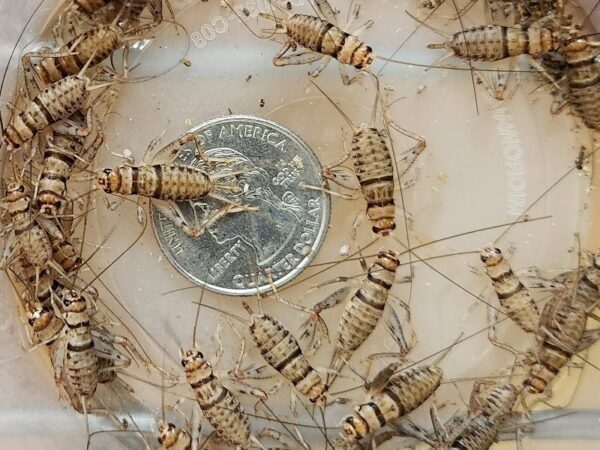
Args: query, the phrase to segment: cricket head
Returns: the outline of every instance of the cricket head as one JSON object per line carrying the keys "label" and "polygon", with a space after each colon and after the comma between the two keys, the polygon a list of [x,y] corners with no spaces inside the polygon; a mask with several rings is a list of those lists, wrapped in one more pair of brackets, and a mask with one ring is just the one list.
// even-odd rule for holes
{"label": "cricket head", "polygon": [[20,182],[14,180],[9,182],[6,188],[6,198],[8,203],[15,202],[21,199],[26,199],[30,197],[30,192],[27,186]]}
{"label": "cricket head", "polygon": [[368,424],[357,414],[354,414],[343,419],[341,426],[344,433],[348,441],[356,441],[361,439],[368,434],[369,430]]}
{"label": "cricket head", "polygon": [[87,308],[87,304],[86,300],[79,292],[72,290],[64,290],[60,298],[61,305],[64,312],[69,313],[69,312],[78,313],[84,312]]}
{"label": "cricket head", "polygon": [[118,170],[114,170],[110,168],[106,168],[98,173],[97,181],[100,188],[104,190],[104,192],[109,193],[117,192],[120,187],[121,183],[121,178]]}
{"label": "cricket head", "polygon": [[52,319],[54,315],[53,311],[46,306],[42,305],[37,305],[28,315],[28,323],[32,328],[34,332],[38,332],[42,330],[48,326]]}
{"label": "cricket head", "polygon": [[488,245],[481,250],[480,254],[480,258],[483,263],[487,266],[491,266],[495,265],[499,263],[503,260],[503,256],[500,249],[492,246],[493,245]]}
{"label": "cricket head", "polygon": [[205,365],[208,366],[208,365],[202,353],[195,348],[185,351],[180,351],[181,363],[183,368],[185,372],[191,372],[195,371],[199,369]]}
{"label": "cricket head", "polygon": [[385,250],[378,253],[378,263],[387,270],[394,271],[399,267],[400,263],[398,256],[394,251],[389,250]]}
{"label": "cricket head", "polygon": [[179,438],[181,430],[172,423],[166,423],[161,421],[158,428],[157,438],[159,443],[164,448],[170,448],[176,444]]}

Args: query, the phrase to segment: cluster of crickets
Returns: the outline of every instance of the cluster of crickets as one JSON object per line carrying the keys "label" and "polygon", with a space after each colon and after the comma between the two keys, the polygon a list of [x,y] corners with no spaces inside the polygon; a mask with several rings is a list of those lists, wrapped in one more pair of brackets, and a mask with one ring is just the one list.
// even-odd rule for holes
{"label": "cluster of crickets", "polygon": [[[574,357],[600,339],[600,330],[586,328],[600,300],[600,254],[594,254],[579,268],[551,281],[536,275],[514,273],[503,252],[492,243],[480,250],[481,268],[488,274],[499,302],[488,302],[490,343],[515,356],[515,363],[500,381],[475,383],[468,410],[443,424],[434,401],[431,407],[432,431],[414,424],[408,415],[432,398],[445,377],[439,364],[452,346],[440,350],[431,362],[404,363],[415,342],[393,306],[410,307],[392,294],[399,268],[416,257],[408,245],[405,251],[381,250],[369,267],[361,256],[364,272],[357,287],[344,286],[311,307],[285,300],[272,285],[271,296],[307,316],[299,339],[278,319],[241,301],[250,318],[230,313],[226,317],[244,323],[263,361],[243,370],[244,345],[234,369],[222,375],[196,345],[180,354],[182,370],[202,414],[214,432],[202,440],[196,425],[175,426],[163,417],[155,432],[161,449],[181,450],[222,444],[241,449],[265,448],[264,439],[276,439],[281,448],[373,448],[392,438],[424,443],[434,448],[489,449],[510,416],[519,416],[517,431],[530,425],[529,408],[536,399],[550,397],[553,379]],[[4,184],[5,242],[2,266],[14,284],[32,345],[48,350],[58,388],[75,410],[87,414],[104,408],[96,394],[98,384],[114,383],[133,358],[169,382],[183,377],[166,372],[126,338],[111,331],[95,287],[99,274],[83,276],[91,256],[81,258],[90,195],[74,195],[76,183],[94,183],[108,194],[149,198],[160,212],[193,239],[228,214],[253,214],[254,208],[227,200],[225,194],[236,189],[224,175],[176,161],[183,146],[192,145],[208,169],[212,166],[194,132],[155,152],[156,142],[152,142],[140,166],[129,163],[96,172],[93,160],[104,142],[103,123],[117,96],[116,86],[131,81],[127,60],[129,46],[163,26],[163,0],[70,0],[62,6],[53,29],[56,46],[22,54],[21,65],[24,80],[2,138],[6,161]],[[295,13],[290,2],[269,2],[272,11],[261,19],[275,22],[274,31],[261,35],[246,21],[244,9],[223,1],[255,36],[283,41],[283,49],[272,59],[275,66],[322,63],[308,74],[315,78],[335,59],[345,84],[372,82],[378,92],[371,123],[356,126],[317,84],[311,81],[344,117],[353,133],[351,148],[334,164],[323,168],[323,186],[303,186],[343,198],[356,198],[337,189],[355,190],[365,200],[365,215],[375,237],[399,241],[397,235],[398,192],[411,186],[405,179],[426,147],[426,139],[394,123],[371,66],[379,56],[358,37],[373,25],[371,19],[358,26],[362,2],[352,2],[347,25],[338,25],[338,14],[326,0],[311,0],[312,14]],[[490,23],[457,32],[429,48],[450,50],[449,56],[465,60],[464,67],[432,66],[470,71],[494,98],[504,94],[473,63],[530,54],[533,71],[546,78],[559,100],[552,111],[556,113],[566,104],[589,129],[600,129],[600,67],[596,59],[599,44],[590,36],[584,35],[560,2],[513,0],[486,2]],[[292,386],[294,402],[322,412],[323,423],[314,422],[323,440],[318,444],[306,442],[296,426],[271,417],[283,430],[266,428],[257,434],[239,398],[240,392],[257,397],[263,406],[280,385],[267,392],[251,385],[252,378],[263,378],[277,373]],[[359,375],[352,357],[378,327],[386,325],[398,347],[397,351],[370,357],[368,362],[384,357],[393,360],[373,377]],[[223,201],[224,206],[200,224],[187,221],[176,204],[210,197]],[[506,319],[533,337],[536,344],[525,354],[497,338],[495,324]],[[363,379],[364,401],[349,400],[332,389],[339,376],[349,371]],[[334,350],[329,367],[321,370],[309,362],[325,339],[333,342]],[[389,127],[416,143],[399,157],[391,150]],[[334,338],[320,313],[345,302]],[[325,424],[325,410],[331,406],[348,408],[348,415],[337,425]],[[552,296],[541,307],[531,292],[539,288],[550,290]],[[108,63],[120,51],[124,61],[120,72]],[[419,6],[433,14],[442,2],[430,2]],[[377,111],[380,106],[385,127],[377,127]],[[518,381],[513,368],[523,367],[525,375]],[[456,11],[456,21],[474,2]],[[156,444],[144,439],[146,448]],[[217,344],[217,357],[224,350]],[[231,380],[239,389],[228,387]]]}

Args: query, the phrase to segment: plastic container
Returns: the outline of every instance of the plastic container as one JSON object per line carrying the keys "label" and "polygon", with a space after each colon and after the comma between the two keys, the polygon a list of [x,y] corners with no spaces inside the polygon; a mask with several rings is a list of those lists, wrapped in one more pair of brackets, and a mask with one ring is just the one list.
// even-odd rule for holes
{"label": "plastic container", "polygon": [[[574,232],[581,233],[583,249],[598,249],[599,241],[593,234],[595,194],[586,171],[573,171],[532,208],[528,207],[572,166],[582,146],[591,150],[594,136],[566,112],[554,117],[549,112],[551,97],[547,89],[535,89],[541,81],[524,75],[513,97],[499,104],[477,86],[477,114],[469,72],[440,70],[386,63],[379,82],[393,100],[389,113],[397,124],[427,138],[427,148],[417,162],[416,184],[404,191],[405,208],[410,211],[411,247],[438,238],[514,221],[525,213],[530,218],[547,218],[513,226],[499,242],[503,249],[516,247],[510,261],[515,270],[535,265],[549,275],[576,265]],[[149,143],[161,134],[164,145],[203,121],[229,114],[252,114],[272,119],[303,137],[325,166],[343,153],[342,136],[349,145],[350,130],[341,116],[307,80],[307,66],[276,68],[270,62],[280,45],[254,37],[218,2],[172,1],[179,22],[188,32],[169,24],[157,31],[155,40],[140,43],[131,55],[132,77],[168,72],[150,81],[122,85],[114,111],[106,122],[107,145],[97,157],[96,168],[115,166],[122,161],[111,154],[129,149],[139,163]],[[110,308],[157,363],[180,375],[177,350],[192,345],[192,330],[200,289],[195,289],[165,260],[149,225],[132,248],[101,275],[103,307]],[[28,352],[12,291],[3,277],[0,383],[0,448],[85,448],[87,435],[84,418],[59,401],[50,366],[39,351]],[[452,343],[461,332],[468,336],[486,326],[486,309],[473,297],[483,293],[487,301],[496,302],[485,275],[470,272],[470,265],[482,270],[477,253],[429,260],[434,269],[456,281],[460,288],[423,263],[416,263],[412,292],[406,284],[395,286],[393,295],[411,303],[412,325],[419,339],[408,359],[416,361]],[[597,371],[588,365],[582,372],[572,368],[557,384],[553,403],[588,410],[587,416],[564,426],[566,440],[557,442],[561,421],[539,425],[537,435],[525,437],[527,449],[553,449],[575,444],[578,449],[598,448],[597,414]],[[339,260],[341,247],[355,248],[349,237],[355,215],[364,209],[364,200],[348,201],[332,198],[331,227],[314,264],[280,293],[309,307],[334,290],[334,285],[306,294],[310,287],[338,276],[357,276],[362,269],[352,260],[316,276],[323,262]],[[102,192],[95,192],[87,239],[104,247],[91,261],[88,275],[102,271],[141,235],[135,205],[125,201],[108,210]],[[42,31],[57,2],[45,1],[27,25],[38,2],[0,2],[2,68],[25,26],[14,56],[49,39]],[[414,29],[414,22],[403,10],[417,11],[415,3],[367,2],[360,19],[374,18],[375,25],[363,35],[378,55],[390,56]],[[454,349],[442,363],[447,379],[487,376],[511,364],[512,356],[490,347],[484,332]],[[134,367],[131,372],[155,385],[123,377],[146,407],[142,408],[104,388],[98,395],[119,410],[131,412],[130,430],[153,431],[161,415],[161,378]],[[338,103],[355,124],[369,120],[375,95],[369,78],[349,87],[341,85],[335,60],[316,81]],[[225,352],[218,368],[230,370],[239,350],[236,336],[216,312],[202,310],[196,339],[206,355],[215,354],[211,337],[219,320],[223,323]],[[434,244],[415,251],[415,259],[479,249],[502,234],[502,229],[494,229]],[[442,38],[420,27],[393,58],[427,65],[443,54],[424,47]],[[89,448],[143,448],[144,443],[133,435],[102,433],[93,436]],[[352,360],[354,367],[371,352],[393,348],[394,342],[380,326]],[[289,388],[285,385],[268,403],[283,416],[307,425],[313,422],[300,405],[298,420],[288,412]],[[265,308],[295,331],[305,318],[272,300],[264,301]],[[203,302],[243,316],[240,299],[205,292]],[[499,337],[524,348],[532,340],[506,321],[498,327]],[[452,400],[455,404],[443,410],[445,417],[463,408],[454,385],[446,384],[438,391],[437,401]],[[11,59],[1,100],[8,103],[14,93],[17,59]],[[185,383],[164,393],[167,404],[192,395]],[[483,6],[478,4],[462,19],[465,26],[481,23]],[[327,422],[335,425],[351,408],[343,406],[328,409]],[[328,365],[331,346],[325,343],[312,362],[321,368]],[[390,239],[369,246],[364,255],[373,255],[382,245],[401,251],[400,243]],[[92,417],[89,431],[115,428],[110,419]],[[334,338],[341,308],[323,313]],[[360,224],[357,242],[364,246],[373,240],[368,223]],[[414,142],[392,131],[397,156]],[[430,23],[449,32],[459,30],[459,23],[438,19]],[[319,431],[301,428],[308,442],[320,449]],[[248,337],[246,364],[260,360]],[[426,405],[414,415],[421,424],[430,428]],[[406,241],[404,217],[399,213],[397,239]],[[463,398],[468,398],[472,383],[456,383]],[[340,378],[335,390],[358,384],[356,380]],[[600,361],[598,345],[585,357],[592,363]],[[572,441],[574,428],[579,424],[587,424],[574,434],[589,441]],[[345,20],[346,4],[332,1],[342,12],[339,21]],[[245,23],[255,30],[265,26],[250,18]],[[186,400],[181,408],[189,417],[192,403]],[[169,418],[183,425],[182,417],[169,411]],[[379,60],[372,68],[376,74],[384,64]],[[514,448],[514,442],[506,442],[496,448]],[[192,62],[190,67],[179,62],[182,56]],[[451,15],[450,3],[439,10]],[[255,401],[244,399],[247,412]],[[257,433],[266,424],[256,420]],[[525,59],[517,61],[518,67],[527,67]],[[274,378],[257,385],[271,386]],[[363,394],[355,393],[352,398],[358,402]],[[298,9],[310,14],[308,7],[300,5]],[[115,331],[129,334],[122,326]]]}

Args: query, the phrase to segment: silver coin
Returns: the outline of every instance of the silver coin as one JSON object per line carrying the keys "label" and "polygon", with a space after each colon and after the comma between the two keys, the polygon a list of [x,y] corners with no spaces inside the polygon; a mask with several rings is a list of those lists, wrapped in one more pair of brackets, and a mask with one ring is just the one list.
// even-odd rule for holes
{"label": "silver coin", "polygon": [[230,116],[206,122],[190,130],[196,133],[205,150],[205,158],[199,158],[194,144],[187,144],[179,153],[177,162],[201,168],[211,175],[218,176],[219,183],[231,186],[219,189],[218,195],[226,199],[206,198],[191,202],[181,202],[177,204],[187,222],[191,224],[202,224],[230,202],[254,209],[228,214],[209,224],[200,237],[192,238],[152,207],[152,217],[155,233],[162,249],[172,264],[191,281],[217,292],[230,295],[251,295],[270,290],[270,277],[276,286],[281,286],[296,277],[314,258],[324,238],[328,226],[330,210],[329,196],[322,192],[301,187],[301,183],[321,185],[321,165],[309,147],[291,131],[271,121],[251,116]]}

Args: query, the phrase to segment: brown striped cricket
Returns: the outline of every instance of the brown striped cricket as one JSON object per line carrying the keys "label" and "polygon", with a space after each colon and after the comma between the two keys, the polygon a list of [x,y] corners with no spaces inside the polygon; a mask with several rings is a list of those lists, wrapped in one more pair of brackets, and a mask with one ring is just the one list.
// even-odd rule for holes
{"label": "brown striped cricket", "polygon": [[[217,345],[217,352],[212,362],[206,359],[196,344],[196,335],[197,323],[195,323],[193,334],[193,347],[187,350],[180,349],[181,364],[188,383],[194,392],[196,401],[200,407],[203,416],[211,425],[220,439],[240,449],[248,449],[253,446],[264,447],[251,431],[248,417],[245,413],[237,394],[226,386],[213,368],[222,354],[222,347]],[[266,399],[266,393],[253,389],[243,391],[252,395],[256,395],[262,400]],[[202,302],[202,298],[198,305],[198,313]]]}
{"label": "brown striped cricket", "polygon": [[[430,44],[428,48],[436,49],[443,48],[451,50],[442,60],[453,55],[467,61],[498,61],[524,54],[531,55],[530,62],[537,72],[544,76],[563,98],[552,105],[551,112],[558,115],[565,106],[570,105],[574,112],[588,128],[595,130],[600,129],[600,114],[597,108],[597,101],[600,97],[600,69],[596,60],[599,53],[600,43],[581,33],[577,26],[559,17],[547,16],[534,25],[522,28],[496,25],[488,25],[469,28],[449,36],[425,24],[429,29],[448,38],[441,44]],[[557,58],[561,63],[559,67],[554,64],[547,68],[545,62]],[[551,73],[557,66],[559,69],[558,73]],[[488,84],[488,91],[493,91]]]}
{"label": "brown striped cricket", "polygon": [[[60,15],[56,24],[53,29],[54,36],[57,42],[64,41],[66,35],[75,36],[81,28],[91,22],[95,25],[102,25],[114,23],[123,28],[137,26],[143,11],[147,8],[152,17],[152,23],[148,26],[155,26],[163,22],[163,0],[71,0]],[[164,1],[173,17],[174,14],[169,0]]]}
{"label": "brown striped cricket", "polygon": [[[226,193],[239,193],[241,188],[236,184],[237,176],[244,173],[243,169],[239,171],[235,169],[238,163],[235,159],[220,161],[223,172],[210,173],[198,167],[200,160],[207,161],[210,169],[211,160],[204,154],[204,150],[195,133],[191,132],[158,151],[154,151],[157,141],[153,141],[145,154],[142,165],[122,165],[113,169],[107,168],[98,173],[98,184],[107,194],[136,195],[152,199],[152,205],[162,214],[170,220],[190,237],[198,237],[212,224],[225,215],[246,211],[254,211],[254,208],[239,204],[227,198]],[[200,224],[188,223],[175,202],[192,202],[209,196],[222,202],[226,205],[213,213]],[[190,162],[184,163],[178,160],[181,148],[192,142],[195,148],[194,155],[199,155]]]}
{"label": "brown striped cricket", "polygon": [[[539,327],[536,334],[536,345],[528,351],[529,357],[526,363],[528,374],[524,384],[530,394],[544,394],[544,397],[550,397],[552,392],[551,384],[562,368],[570,363],[572,358],[579,353],[584,351],[600,340],[600,328],[587,329],[588,317],[600,323],[600,319],[594,312],[600,304],[600,296],[595,282],[599,270],[595,266],[597,256],[593,255],[593,262],[581,269],[561,274],[550,282],[555,283],[564,283],[555,292],[553,297],[546,304],[542,312]],[[548,280],[537,278],[542,286],[548,285]]]}
{"label": "brown striped cricket", "polygon": [[116,375],[115,370],[127,367],[131,363],[131,359],[123,353],[116,349],[115,345],[130,346],[126,338],[113,334],[105,328],[91,323],[91,317],[93,310],[89,300],[79,292],[75,290],[64,289],[58,293],[55,303],[55,312],[65,323],[65,327],[56,342],[52,357],[56,381],[62,386],[69,397],[74,408],[80,412],[85,412],[87,403],[95,393],[98,384],[114,380]]}
{"label": "brown striped cricket", "polygon": [[[481,250],[480,258],[491,281],[500,305],[500,311],[488,304],[488,323],[493,324],[498,321],[498,313],[501,311],[509,317],[519,328],[528,333],[534,333],[539,329],[540,315],[539,310],[530,290],[513,271],[510,265],[499,248],[489,245]],[[490,326],[488,336],[492,344],[506,350],[513,351],[511,348],[500,342],[496,336],[496,326]]]}
{"label": "brown striped cricket", "polygon": [[458,449],[469,450],[488,450],[496,440],[502,426],[506,419],[511,413],[519,394],[518,390],[509,382],[502,383],[476,382],[472,389],[468,412],[460,416],[455,417],[446,424],[440,420],[435,404],[431,406],[430,414],[433,426],[433,433],[429,433],[410,423],[404,423],[399,427],[401,433],[426,443],[435,449],[444,450]]}
{"label": "brown striped cricket", "polygon": [[440,356],[430,364],[411,364],[405,367],[402,362],[392,362],[379,371],[371,381],[366,384],[367,394],[364,402],[354,405],[354,413],[344,418],[341,424],[343,433],[342,443],[346,448],[354,443],[362,440],[387,425],[395,427],[400,425],[398,420],[418,408],[432,396],[441,384],[444,374],[439,364],[457,343],[462,336],[452,345],[440,352]]}
{"label": "brown striped cricket", "polygon": [[[273,59],[274,66],[300,65],[323,61],[310,75],[316,77],[326,68],[333,57],[340,62],[340,73],[345,84],[350,84],[359,78],[349,77],[346,72],[345,65],[350,65],[358,69],[368,69],[375,57],[371,48],[360,40],[358,36],[373,25],[372,19],[357,27],[355,23],[359,15],[362,1],[353,3],[349,21],[344,28],[347,32],[338,26],[336,14],[327,0],[313,0],[311,5],[318,16],[294,13],[271,1],[271,6],[287,16],[283,19],[271,14],[260,13],[261,16],[276,23],[275,32],[269,32],[267,36],[260,36],[243,23],[254,35],[260,38],[267,39],[277,35],[285,35],[285,41],[283,47]],[[297,51],[298,46],[307,49]],[[234,11],[228,1],[224,2]]]}
{"label": "brown striped cricket", "polygon": [[[125,30],[114,23],[106,25],[99,25],[77,36],[57,49],[44,48],[26,53],[21,58],[25,76],[25,85],[30,93],[35,85],[48,85],[69,76],[77,75],[86,65],[90,70],[111,56],[121,47],[127,48],[129,42],[140,40],[140,35],[149,30],[150,26],[135,27]],[[127,50],[123,54],[124,64],[124,78],[127,74]],[[39,59],[37,63],[33,62]]]}
{"label": "brown striped cricket", "polygon": [[[58,274],[64,275],[79,264],[77,255],[62,228],[52,221],[41,216],[34,211],[32,205],[32,195],[31,188],[25,182],[11,181],[7,187],[6,208],[12,221],[4,231],[9,233],[5,243],[5,252],[2,259],[2,264],[5,268],[17,255],[17,250],[21,251],[22,255],[35,270],[37,280],[41,272],[48,267]],[[31,271],[26,277],[31,279]]]}
{"label": "brown striped cricket", "polygon": [[[313,307],[309,318],[304,324],[305,330],[301,338],[309,338],[310,352],[316,351],[321,343],[321,336],[317,333],[322,311],[337,306],[352,294],[345,307],[339,322],[334,352],[331,359],[330,366],[333,376],[327,380],[327,385],[331,386],[341,370],[347,363],[355,352],[370,336],[383,316],[386,315],[386,323],[399,347],[399,352],[393,355],[403,357],[408,353],[414,343],[407,340],[392,305],[388,305],[388,298],[394,298],[390,291],[395,281],[397,268],[400,264],[397,254],[390,250],[379,252],[376,260],[368,269],[368,273],[361,280],[358,289],[349,284],[333,292]],[[341,282],[348,283],[348,278],[340,277],[315,287],[319,288],[326,284]],[[324,328],[325,338],[329,339],[327,328]]]}
{"label": "brown striped cricket", "polygon": [[98,151],[104,142],[105,136],[103,130],[104,119],[109,112],[116,98],[116,93],[111,90],[97,98],[104,101],[104,111],[100,118],[91,108],[86,111],[77,111],[70,117],[52,126],[48,135],[39,136],[39,146],[34,144],[32,150],[41,152],[43,158],[40,171],[35,186],[34,203],[41,216],[57,220],[60,218],[64,224],[63,228],[71,228],[67,223],[74,208],[73,200],[68,197],[68,183],[73,171],[88,171]]}
{"label": "brown striped cricket", "polygon": [[[394,194],[396,182],[402,183],[401,178],[407,174],[414,165],[418,157],[427,146],[424,138],[397,125],[392,119],[386,104],[380,97],[378,79],[374,78],[377,90],[370,123],[358,126],[354,124],[337,103],[332,100],[319,86],[313,83],[317,88],[336,109],[353,130],[351,149],[345,152],[339,160],[323,168],[323,176],[346,189],[356,190],[354,179],[358,181],[361,192],[367,203],[366,216],[372,224],[372,232],[380,236],[386,236],[396,229],[395,206]],[[388,132],[376,127],[378,104],[382,104],[385,125],[415,141],[416,145],[403,152],[397,159]],[[351,158],[353,165],[353,172],[341,165]],[[361,215],[354,221],[354,234],[363,215]],[[404,182],[401,189],[410,186],[414,181]],[[308,188],[317,188],[313,186],[304,185]]]}
{"label": "brown striped cricket", "polygon": [[24,104],[19,113],[13,115],[9,123],[3,131],[2,142],[6,147],[7,151],[11,152],[20,148],[25,145],[29,145],[38,132],[46,130],[51,126],[69,117],[78,111],[86,111],[87,130],[92,128],[91,119],[93,109],[102,98],[102,94],[93,99],[89,93],[94,90],[108,88],[114,81],[92,85],[92,79],[85,75],[92,58],[90,58],[78,74],[68,76],[46,86],[40,79],[36,79],[38,92],[35,96],[28,89],[23,94]]}

